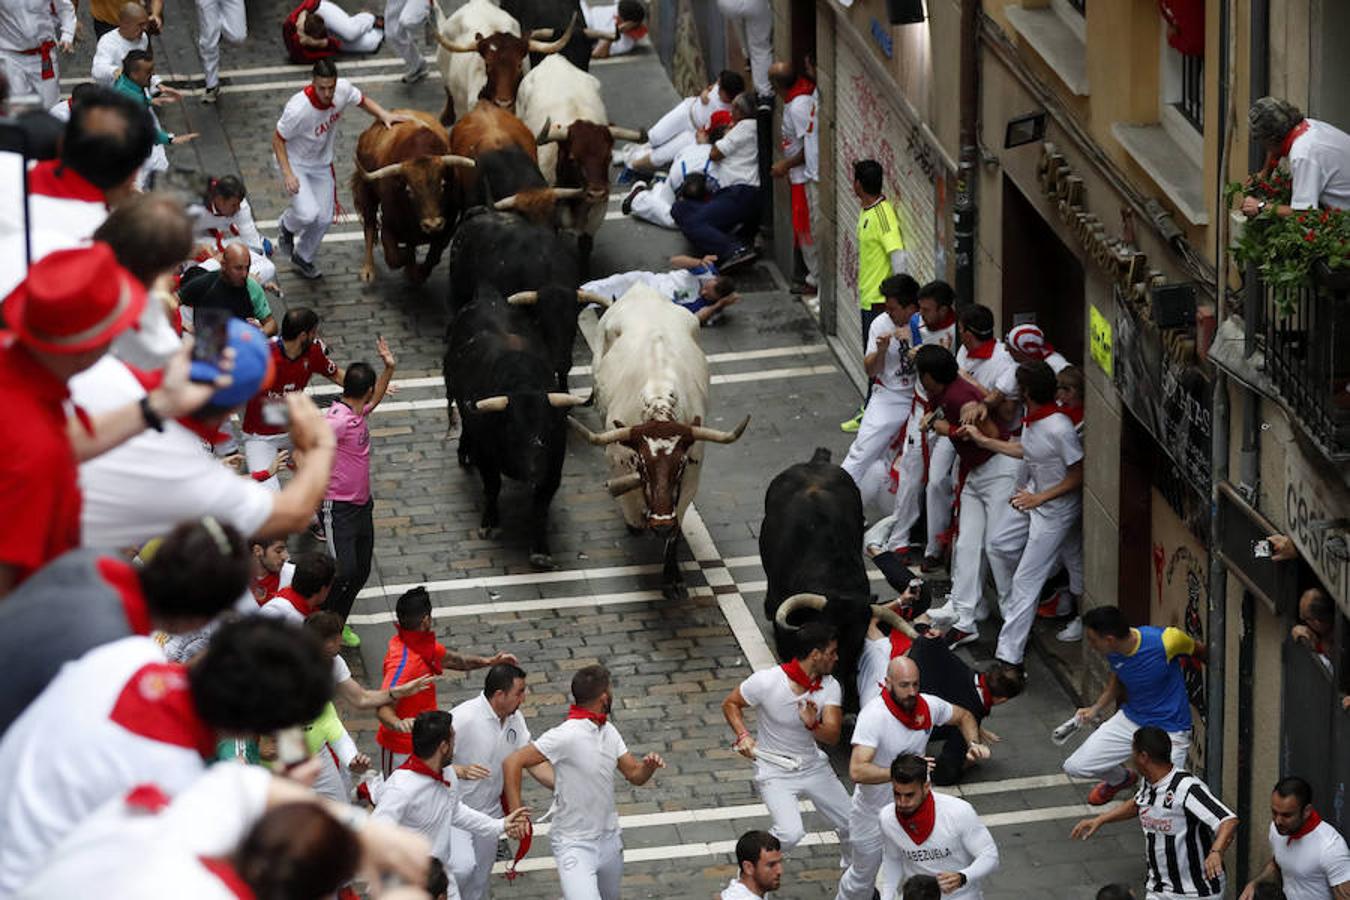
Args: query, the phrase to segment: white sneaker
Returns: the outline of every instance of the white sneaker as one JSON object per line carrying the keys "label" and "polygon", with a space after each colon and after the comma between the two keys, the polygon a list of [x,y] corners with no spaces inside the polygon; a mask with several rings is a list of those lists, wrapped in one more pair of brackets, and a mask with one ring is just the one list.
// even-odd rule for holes
{"label": "white sneaker", "polygon": [[1083,636],[1083,626],[1081,617],[1076,617],[1066,626],[1057,633],[1056,637],[1059,641],[1068,643],[1080,641]]}
{"label": "white sneaker", "polygon": [[940,628],[951,627],[961,618],[959,612],[955,610],[954,605],[947,596],[943,605],[936,607],[931,607],[927,610],[926,614],[932,624]]}

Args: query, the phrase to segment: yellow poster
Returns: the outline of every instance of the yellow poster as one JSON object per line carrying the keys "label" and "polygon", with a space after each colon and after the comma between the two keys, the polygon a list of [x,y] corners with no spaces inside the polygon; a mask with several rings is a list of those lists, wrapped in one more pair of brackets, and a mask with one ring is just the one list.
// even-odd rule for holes
{"label": "yellow poster", "polygon": [[1090,351],[1093,359],[1108,376],[1113,376],[1112,325],[1100,312],[1093,304],[1090,308]]}

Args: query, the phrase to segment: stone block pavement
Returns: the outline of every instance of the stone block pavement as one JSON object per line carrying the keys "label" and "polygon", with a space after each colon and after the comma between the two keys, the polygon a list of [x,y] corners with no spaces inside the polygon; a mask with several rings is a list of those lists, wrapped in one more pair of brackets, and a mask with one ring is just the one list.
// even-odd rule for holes
{"label": "stone block pavement", "polygon": [[[396,596],[411,585],[429,585],[441,639],[454,648],[483,653],[503,648],[519,655],[531,676],[525,711],[536,734],[563,718],[571,672],[591,662],[604,662],[616,676],[615,722],[635,752],[662,752],[669,764],[646,788],[617,790],[627,855],[623,893],[629,897],[713,897],[733,874],[731,844],[742,831],[769,824],[752,786],[750,765],[731,752],[719,705],[726,693],[757,666],[773,664],[761,603],[765,584],[756,553],[763,492],[772,475],[823,445],[840,461],[850,441],[836,426],[857,404],[856,392],[831,355],[815,322],[774,269],[763,263],[741,277],[746,299],[702,337],[715,373],[710,424],[727,429],[748,412],[755,418],[739,444],[708,447],[696,513],[685,521],[688,600],[676,604],[661,599],[658,542],[629,536],[605,489],[603,454],[573,437],[549,524],[557,572],[534,572],[523,539],[523,490],[508,482],[503,495],[504,537],[482,540],[475,533],[482,499],[475,471],[461,469],[445,436],[445,409],[439,379],[446,271],[443,267],[420,289],[385,271],[377,249],[377,278],[367,287],[356,280],[362,256],[358,224],[348,219],[335,224],[318,258],[326,277],[306,283],[280,265],[286,296],[277,306],[310,305],[323,316],[323,336],[339,363],[374,359],[375,335],[386,336],[399,359],[398,390],[374,415],[372,427],[377,536],[374,572],[353,613],[364,647],[348,657],[359,680],[376,684]],[[1074,706],[1039,660],[1032,658],[1028,694],[992,717],[1004,741],[963,790],[992,825],[1003,866],[984,886],[988,900],[1086,898],[1107,881],[1142,881],[1142,841],[1134,824],[1114,825],[1089,844],[1070,844],[1067,831],[1082,812],[1087,788],[1059,774],[1064,751],[1048,742],[1048,733]],[[286,63],[278,27],[288,8],[284,0],[249,0],[249,40],[223,51],[224,87],[218,107],[200,106],[195,96],[160,111],[166,128],[204,134],[196,144],[170,150],[173,183],[184,187],[208,174],[242,173],[263,232],[270,234],[285,202],[271,158],[269,135],[285,99],[307,82],[306,70]],[[641,53],[594,66],[615,124],[645,126],[678,98],[653,54]],[[663,268],[668,255],[685,249],[679,236],[621,217],[616,186],[610,222],[597,239],[595,272]],[[388,49],[369,59],[339,61],[341,71],[385,106],[440,110],[443,93],[437,75],[411,88],[398,82],[399,62]],[[809,838],[787,862],[782,898],[830,898],[840,872],[823,820],[808,814]],[[166,34],[155,41],[161,75],[179,87],[201,88],[192,3],[168,0]],[[538,841],[516,882],[494,879],[494,897],[553,898],[560,893],[545,839]],[[367,118],[351,109],[340,126],[337,160],[340,201],[348,207],[352,147]],[[477,674],[450,673],[438,685],[446,708],[480,688]],[[373,715],[347,710],[346,721],[362,748],[376,758]],[[68,86],[85,74],[92,48],[88,38],[65,68]],[[579,337],[573,390],[588,389],[590,353]],[[547,807],[547,796],[531,782],[525,796],[538,812]],[[973,656],[987,660],[992,648],[988,632]],[[837,750],[831,758],[843,778],[847,754]],[[593,409],[578,414],[596,428]]]}

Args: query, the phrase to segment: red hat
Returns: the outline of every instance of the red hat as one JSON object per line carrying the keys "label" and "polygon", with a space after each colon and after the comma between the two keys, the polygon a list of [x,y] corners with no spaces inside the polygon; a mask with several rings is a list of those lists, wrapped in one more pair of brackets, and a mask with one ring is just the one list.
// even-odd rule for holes
{"label": "red hat", "polygon": [[36,350],[57,354],[81,353],[107,343],[136,322],[146,303],[146,291],[139,281],[119,264],[108,244],[96,241],[92,246],[54,251],[31,266],[26,279],[15,288],[3,302],[3,317],[21,343]]}
{"label": "red hat", "polygon": [[1023,324],[1012,329],[1007,336],[1007,341],[1012,348],[1024,354],[1043,360],[1054,352],[1053,346],[1048,342],[1040,328],[1033,324]]}
{"label": "red hat", "polygon": [[719,127],[732,125],[734,120],[732,114],[729,110],[717,110],[710,116],[709,127],[710,129]]}

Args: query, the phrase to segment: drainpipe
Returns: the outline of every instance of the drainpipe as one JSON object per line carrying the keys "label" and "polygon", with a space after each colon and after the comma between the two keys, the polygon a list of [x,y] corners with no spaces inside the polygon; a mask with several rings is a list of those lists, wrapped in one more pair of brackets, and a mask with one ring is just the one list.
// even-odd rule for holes
{"label": "drainpipe", "polygon": [[976,185],[979,161],[978,134],[979,100],[978,67],[978,17],[980,0],[961,0],[959,61],[960,145],[954,207],[955,266],[955,289],[958,309],[975,303],[975,261],[977,226]]}

